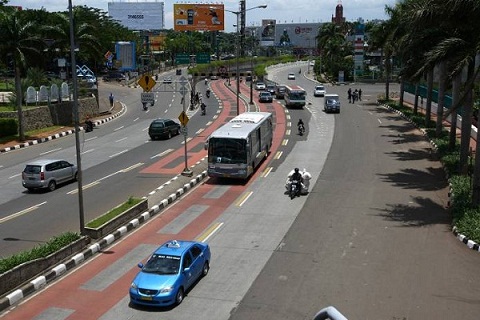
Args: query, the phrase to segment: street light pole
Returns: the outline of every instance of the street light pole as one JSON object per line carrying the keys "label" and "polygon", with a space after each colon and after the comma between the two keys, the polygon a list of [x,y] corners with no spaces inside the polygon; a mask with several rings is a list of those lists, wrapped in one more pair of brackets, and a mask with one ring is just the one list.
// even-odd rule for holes
{"label": "street light pole", "polygon": [[236,90],[236,114],[239,115],[239,101],[240,91],[239,70],[239,21],[240,14],[244,13],[247,11],[252,10],[258,8],[267,8],[267,4],[264,4],[247,9],[238,11],[224,10],[225,11],[230,12],[236,15],[236,51],[236,83],[237,81]]}

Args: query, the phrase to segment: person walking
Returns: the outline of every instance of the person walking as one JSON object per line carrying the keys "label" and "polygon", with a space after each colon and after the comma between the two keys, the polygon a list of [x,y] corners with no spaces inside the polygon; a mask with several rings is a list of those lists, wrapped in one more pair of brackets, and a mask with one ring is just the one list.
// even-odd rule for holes
{"label": "person walking", "polygon": [[358,97],[361,102],[362,99],[362,89],[359,89],[358,93]]}
{"label": "person walking", "polygon": [[114,97],[112,93],[110,93],[109,99],[110,103],[110,107],[112,108],[114,104]]}
{"label": "person walking", "polygon": [[348,97],[349,103],[352,103],[352,91],[350,87],[347,92],[348,93]]}

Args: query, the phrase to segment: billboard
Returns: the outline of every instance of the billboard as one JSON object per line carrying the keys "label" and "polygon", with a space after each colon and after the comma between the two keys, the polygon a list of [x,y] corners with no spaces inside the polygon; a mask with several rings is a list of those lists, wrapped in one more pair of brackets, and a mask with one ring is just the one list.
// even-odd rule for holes
{"label": "billboard", "polygon": [[119,22],[123,26],[131,30],[159,30],[164,29],[164,2],[108,2],[108,13],[111,18]]}
{"label": "billboard", "polygon": [[292,47],[310,48],[312,49],[316,47],[317,43],[317,37],[322,24],[320,23],[294,23],[290,24],[277,24],[275,32],[275,46]]}
{"label": "billboard", "polygon": [[197,4],[179,3],[174,5],[174,31],[220,31],[224,30],[224,4]]}
{"label": "billboard", "polygon": [[125,41],[117,42],[115,46],[117,65],[120,71],[130,71],[136,69],[136,46],[135,42]]}
{"label": "billboard", "polygon": [[276,29],[276,20],[262,20],[261,34],[260,39],[260,44],[263,46],[272,46],[274,45]]}

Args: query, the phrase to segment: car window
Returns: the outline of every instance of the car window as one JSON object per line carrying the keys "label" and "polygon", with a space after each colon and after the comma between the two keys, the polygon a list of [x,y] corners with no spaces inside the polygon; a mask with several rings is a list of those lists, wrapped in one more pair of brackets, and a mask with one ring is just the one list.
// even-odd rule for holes
{"label": "car window", "polygon": [[155,128],[162,128],[164,127],[164,123],[162,122],[154,122],[153,124],[152,122],[152,127]]}
{"label": "car window", "polygon": [[150,258],[146,263],[142,270],[143,271],[149,273],[153,273],[161,275],[173,274],[177,274],[179,272],[180,260],[179,256],[166,255],[160,254],[153,254]]}
{"label": "car window", "polygon": [[189,268],[192,263],[192,258],[190,254],[190,252],[186,252],[186,253],[184,257],[182,269]]}
{"label": "car window", "polygon": [[202,253],[202,249],[196,245],[194,245],[191,249],[190,251],[193,258],[194,259],[195,259]]}
{"label": "car window", "polygon": [[57,169],[58,169],[58,163],[56,162],[48,164],[47,164],[45,168],[46,168],[46,171],[53,171]]}
{"label": "car window", "polygon": [[35,165],[27,165],[24,170],[25,173],[33,174],[37,174],[41,172],[41,166]]}

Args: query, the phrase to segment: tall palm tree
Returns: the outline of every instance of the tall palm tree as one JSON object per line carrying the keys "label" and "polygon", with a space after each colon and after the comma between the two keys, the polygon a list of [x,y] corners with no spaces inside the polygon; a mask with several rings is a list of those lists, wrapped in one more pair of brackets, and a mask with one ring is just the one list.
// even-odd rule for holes
{"label": "tall palm tree", "polygon": [[18,117],[18,122],[19,128],[18,132],[20,141],[24,141],[25,137],[23,120],[22,99],[23,95],[21,85],[21,79],[23,68],[26,64],[27,58],[30,54],[40,54],[44,44],[38,34],[38,28],[33,22],[23,19],[22,12],[15,9],[7,8],[0,9],[0,51],[4,54],[8,53],[12,55],[13,64],[15,73],[15,83],[16,105]]}

